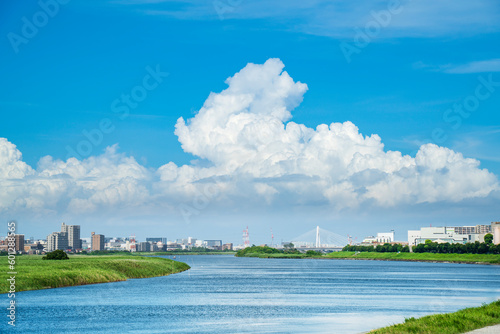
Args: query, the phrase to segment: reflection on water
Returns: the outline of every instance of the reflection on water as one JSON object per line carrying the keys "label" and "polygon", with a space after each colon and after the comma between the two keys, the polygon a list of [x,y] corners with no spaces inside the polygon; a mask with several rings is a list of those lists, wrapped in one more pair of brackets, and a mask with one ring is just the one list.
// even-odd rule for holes
{"label": "reflection on water", "polygon": [[[124,282],[25,292],[16,294],[16,301],[19,305],[16,331],[26,333],[232,333],[357,333],[403,321],[405,317],[417,317],[433,313],[450,312],[469,306],[477,306],[500,298],[500,266],[453,264],[371,261],[267,259],[237,258],[230,256],[179,256],[177,260],[186,262],[193,268],[189,271],[165,277],[131,280]],[[0,329],[6,329],[6,321],[2,321]]]}

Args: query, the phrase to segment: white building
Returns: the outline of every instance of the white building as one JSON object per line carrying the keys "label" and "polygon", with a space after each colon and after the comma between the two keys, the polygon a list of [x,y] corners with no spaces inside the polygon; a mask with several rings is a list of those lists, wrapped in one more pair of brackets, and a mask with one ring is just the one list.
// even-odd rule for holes
{"label": "white building", "polygon": [[377,237],[376,238],[378,243],[390,243],[395,241],[395,235],[394,231],[390,231],[392,232],[381,233],[377,233]]}
{"label": "white building", "polygon": [[408,241],[409,245],[416,245],[425,243],[426,240],[431,240],[432,242],[443,243],[473,243],[477,241],[482,242],[484,241],[484,235],[491,232],[491,227],[487,225],[475,225],[477,226],[443,227],[423,227],[419,230],[412,230],[408,231]]}
{"label": "white building", "polygon": [[370,236],[363,239],[363,244],[382,243],[382,244],[387,243],[391,243],[395,241],[395,235],[394,231],[390,231],[392,232],[377,233],[377,236]]}
{"label": "white building", "polygon": [[409,230],[408,233],[408,244],[411,245],[417,245],[416,240],[421,238],[421,231],[419,230]]}

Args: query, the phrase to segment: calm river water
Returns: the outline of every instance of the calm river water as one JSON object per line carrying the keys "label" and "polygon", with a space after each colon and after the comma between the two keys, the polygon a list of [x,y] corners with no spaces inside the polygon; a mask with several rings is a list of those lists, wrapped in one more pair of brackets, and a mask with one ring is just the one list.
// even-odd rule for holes
{"label": "calm river water", "polygon": [[[188,263],[193,269],[182,273],[164,277],[131,280],[122,282],[16,293],[17,313],[18,317],[15,332],[30,333],[304,333],[358,333],[402,321],[407,317],[418,317],[432,313],[451,312],[468,306],[478,306],[500,298],[500,266],[403,262],[333,260],[306,260],[238,258],[231,256],[179,256],[178,260]],[[8,331],[4,315],[0,330]]]}

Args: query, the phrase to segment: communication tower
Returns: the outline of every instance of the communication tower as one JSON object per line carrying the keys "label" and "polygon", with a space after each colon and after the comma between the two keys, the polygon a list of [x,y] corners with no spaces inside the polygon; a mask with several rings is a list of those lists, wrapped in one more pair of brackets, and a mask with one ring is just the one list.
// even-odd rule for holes
{"label": "communication tower", "polygon": [[244,247],[247,248],[245,247],[250,247],[249,234],[248,230],[248,226],[247,225],[246,229],[243,230],[243,237]]}
{"label": "communication tower", "polygon": [[136,252],[136,241],[135,234],[134,234],[130,236],[130,251],[132,252]]}

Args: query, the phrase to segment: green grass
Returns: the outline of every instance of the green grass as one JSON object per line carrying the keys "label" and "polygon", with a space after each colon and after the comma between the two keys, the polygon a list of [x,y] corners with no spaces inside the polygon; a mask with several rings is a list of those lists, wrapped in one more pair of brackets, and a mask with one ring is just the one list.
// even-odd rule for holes
{"label": "green grass", "polygon": [[500,324],[500,300],[489,304],[474,308],[467,308],[454,313],[431,315],[416,319],[412,318],[406,319],[404,323],[391,326],[369,332],[375,334],[394,334],[411,333],[418,334],[433,333],[448,334],[463,333],[477,329],[497,324]]}
{"label": "green grass", "polygon": [[256,252],[243,255],[245,257],[274,258],[289,258],[296,259],[309,258],[332,259],[353,259],[376,260],[407,261],[443,262],[465,263],[482,264],[500,264],[500,254],[445,254],[423,253],[389,253],[367,252],[358,252],[360,253],[340,251],[341,252],[334,252],[322,255],[323,256],[309,256],[305,254],[293,254],[273,253],[269,254]]}
{"label": "green grass", "polygon": [[338,259],[358,259],[389,260],[412,261],[446,262],[470,263],[500,264],[500,255],[496,254],[446,254],[424,253],[388,253],[366,252],[361,252],[357,254],[354,252],[334,252],[326,255],[327,258]]}
{"label": "green grass", "polygon": [[[90,284],[121,281],[131,278],[142,278],[163,276],[184,271],[190,268],[187,264],[162,258],[150,257],[114,255],[96,256],[74,255],[68,260],[42,260],[42,256],[30,255],[16,256],[16,291],[22,291]],[[7,257],[1,257],[0,293],[8,293],[8,270]]]}

